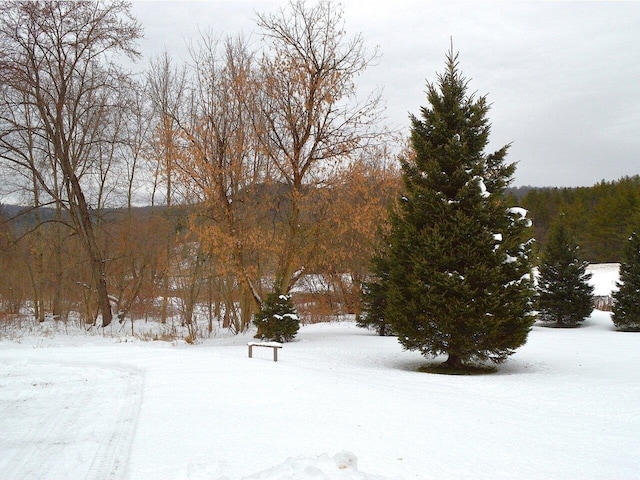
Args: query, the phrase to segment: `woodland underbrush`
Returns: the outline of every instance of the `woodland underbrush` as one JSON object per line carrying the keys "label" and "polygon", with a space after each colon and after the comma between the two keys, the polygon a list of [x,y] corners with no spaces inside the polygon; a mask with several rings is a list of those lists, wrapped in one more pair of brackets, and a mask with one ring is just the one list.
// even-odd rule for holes
{"label": "woodland underbrush", "polygon": [[[41,323],[27,306],[20,315],[0,312],[0,339],[18,342],[27,337],[44,338],[63,335],[74,336],[94,336],[109,337],[126,341],[140,341],[185,342],[189,344],[198,344],[207,339],[229,337],[248,332],[256,328],[251,324],[238,329],[233,322],[229,322],[222,311],[219,316],[211,316],[211,310],[207,304],[199,304],[194,308],[191,322],[186,322],[179,309],[170,307],[166,321],[162,321],[159,312],[147,310],[143,313],[128,316],[121,320],[114,319],[111,324],[104,328],[100,326],[100,319],[87,321],[85,316],[78,312],[72,311],[60,319],[47,315]],[[353,317],[351,309],[344,306],[332,295],[322,295],[315,293],[297,293],[295,297],[301,325],[339,321]]]}
{"label": "woodland underbrush", "polygon": [[143,341],[185,342],[193,344],[198,343],[204,339],[224,335],[226,330],[216,324],[210,331],[208,321],[197,320],[190,326],[184,325],[178,317],[171,317],[164,323],[155,318],[125,319],[122,323],[115,321],[106,327],[88,324],[79,315],[72,313],[63,319],[46,318],[43,322],[38,321],[33,315],[27,314],[12,315],[0,314],[0,340],[7,340],[19,342],[26,337],[40,337],[44,338],[64,335],[73,336],[92,336],[109,337],[126,341],[136,340]]}

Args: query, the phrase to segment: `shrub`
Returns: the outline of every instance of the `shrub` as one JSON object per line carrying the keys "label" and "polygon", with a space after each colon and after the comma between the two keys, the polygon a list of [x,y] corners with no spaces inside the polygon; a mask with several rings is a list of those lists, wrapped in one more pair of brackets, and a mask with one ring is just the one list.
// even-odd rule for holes
{"label": "shrub", "polygon": [[300,323],[299,318],[290,296],[274,293],[270,293],[266,299],[260,311],[254,315],[253,322],[257,328],[256,338],[263,340],[282,342],[290,341],[295,337],[299,329]]}

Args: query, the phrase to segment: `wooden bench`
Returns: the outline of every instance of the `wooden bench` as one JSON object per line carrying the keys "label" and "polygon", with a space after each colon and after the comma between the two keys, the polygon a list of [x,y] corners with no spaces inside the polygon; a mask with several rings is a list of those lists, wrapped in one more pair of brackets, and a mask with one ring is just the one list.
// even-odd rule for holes
{"label": "wooden bench", "polygon": [[278,349],[282,348],[282,344],[278,342],[267,342],[263,343],[259,342],[248,342],[248,357],[252,359],[252,351],[253,347],[269,347],[273,349],[273,359],[276,363],[278,359]]}

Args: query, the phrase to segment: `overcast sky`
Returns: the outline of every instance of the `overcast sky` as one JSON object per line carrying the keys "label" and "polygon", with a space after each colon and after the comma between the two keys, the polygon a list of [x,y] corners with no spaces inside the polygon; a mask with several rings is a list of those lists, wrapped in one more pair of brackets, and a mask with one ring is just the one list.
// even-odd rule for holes
{"label": "overcast sky", "polygon": [[[409,132],[409,113],[418,114],[420,107],[426,104],[426,81],[436,81],[436,72],[442,72],[451,37],[460,56],[460,68],[470,82],[470,91],[488,95],[492,108],[489,113],[492,129],[490,151],[512,142],[507,160],[518,162],[514,186],[590,186],[601,180],[615,180],[623,176],[640,174],[640,2],[524,2],[520,1],[472,2],[409,0],[343,0],[347,34],[361,33],[370,51],[378,47],[381,57],[360,79],[359,86],[363,93],[382,87],[386,108],[386,120],[390,126]],[[145,56],[141,63],[144,67],[150,58],[166,49],[175,56],[186,58],[186,44],[204,30],[220,35],[255,32],[255,12],[269,12],[288,5],[286,0],[207,0],[194,2],[187,1],[133,2],[133,13],[145,28],[145,38],[140,45]]]}

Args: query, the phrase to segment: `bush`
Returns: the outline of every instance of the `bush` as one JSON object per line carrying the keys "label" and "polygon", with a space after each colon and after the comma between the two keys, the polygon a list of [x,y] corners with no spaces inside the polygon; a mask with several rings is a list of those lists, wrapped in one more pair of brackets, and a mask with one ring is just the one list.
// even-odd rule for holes
{"label": "bush", "polygon": [[299,329],[300,323],[299,318],[290,296],[273,293],[270,293],[262,306],[261,311],[255,314],[253,322],[257,327],[257,331],[255,338],[271,341],[284,342],[292,340],[296,335]]}

